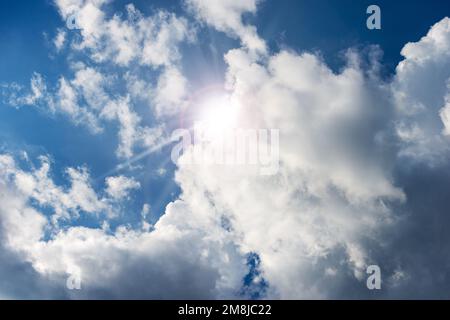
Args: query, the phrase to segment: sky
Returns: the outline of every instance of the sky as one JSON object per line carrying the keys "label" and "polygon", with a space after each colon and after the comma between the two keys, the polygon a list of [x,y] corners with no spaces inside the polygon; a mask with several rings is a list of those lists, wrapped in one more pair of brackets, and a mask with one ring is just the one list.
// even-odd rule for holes
{"label": "sky", "polygon": [[[447,231],[450,183],[450,3],[446,1],[254,0],[169,0],[163,1],[67,0],[19,1],[5,0],[0,3],[0,252],[0,299],[381,299],[450,299],[450,239]],[[241,133],[250,134],[240,162],[238,142],[220,151],[229,162],[195,157],[200,153],[216,152],[226,136],[239,139]],[[367,8],[374,3],[381,9],[381,30],[367,28]],[[381,287],[369,289],[367,266],[379,266]]]}

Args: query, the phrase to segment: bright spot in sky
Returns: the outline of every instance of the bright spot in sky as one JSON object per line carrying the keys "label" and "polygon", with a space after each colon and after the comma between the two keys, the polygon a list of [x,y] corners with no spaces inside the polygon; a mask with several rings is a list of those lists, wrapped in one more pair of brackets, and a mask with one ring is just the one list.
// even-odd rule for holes
{"label": "bright spot in sky", "polygon": [[200,109],[200,114],[196,126],[200,126],[212,134],[220,134],[237,126],[238,122],[238,105],[227,95],[214,95],[205,99],[201,104]]}

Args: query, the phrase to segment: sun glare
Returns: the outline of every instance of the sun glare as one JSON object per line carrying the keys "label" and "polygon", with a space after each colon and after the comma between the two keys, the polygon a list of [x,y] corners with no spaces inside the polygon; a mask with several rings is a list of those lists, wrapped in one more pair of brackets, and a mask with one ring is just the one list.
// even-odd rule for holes
{"label": "sun glare", "polygon": [[224,131],[232,129],[236,127],[238,119],[238,111],[237,104],[233,102],[231,98],[227,95],[216,95],[206,99],[201,105],[199,118],[196,124],[201,126],[207,130],[212,133],[220,133]]}

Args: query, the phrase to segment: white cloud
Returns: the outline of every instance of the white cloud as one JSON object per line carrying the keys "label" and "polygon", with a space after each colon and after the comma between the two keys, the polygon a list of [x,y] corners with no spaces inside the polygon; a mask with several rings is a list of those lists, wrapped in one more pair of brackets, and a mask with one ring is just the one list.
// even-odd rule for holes
{"label": "white cloud", "polygon": [[24,105],[31,106],[36,105],[41,99],[47,95],[47,87],[44,79],[41,74],[35,72],[32,76],[30,82],[30,87],[29,92],[24,92],[24,87],[15,83],[5,84],[1,84],[0,87],[2,90],[2,94],[6,99],[6,103],[14,107],[19,107]]}
{"label": "white cloud", "polygon": [[61,112],[69,116],[72,121],[77,125],[85,125],[94,133],[98,133],[102,131],[102,127],[99,123],[97,118],[88,106],[83,107],[80,102],[78,89],[62,76],[59,80],[57,91],[55,96],[51,98],[52,103],[49,104],[50,110],[54,112]]}
{"label": "white cloud", "polygon": [[[144,297],[149,298],[208,298],[233,297],[243,277],[247,271],[245,260],[224,231],[210,221],[204,221],[203,226],[208,225],[210,232],[191,224],[183,224],[183,220],[191,220],[190,208],[181,202],[175,202],[168,207],[166,214],[154,227],[153,231],[134,231],[124,227],[118,227],[113,233],[110,230],[71,226],[65,230],[57,229],[44,241],[44,235],[49,225],[46,217],[31,206],[31,199],[48,195],[47,201],[58,202],[64,198],[86,206],[85,200],[92,201],[99,196],[94,195],[86,184],[84,173],[68,169],[72,181],[72,187],[70,192],[55,191],[55,185],[47,176],[46,169],[40,169],[33,172],[24,172],[18,168],[10,155],[0,155],[1,174],[0,179],[0,237],[7,250],[17,253],[37,271],[46,276],[47,281],[63,287],[69,271],[76,269],[81,271],[83,288],[78,297],[99,297],[98,292],[105,292],[105,297],[114,298]],[[16,186],[8,182],[19,174],[31,176],[35,180],[44,180],[31,186],[23,180]],[[34,191],[32,195],[25,193],[25,189]],[[119,190],[113,186],[114,197]],[[113,181],[117,182],[117,177],[107,181]]]}
{"label": "white cloud", "polygon": [[[185,105],[187,93],[187,80],[182,73],[178,64],[180,57],[178,46],[184,42],[195,39],[195,30],[189,26],[187,20],[165,11],[156,11],[153,15],[145,17],[131,4],[126,7],[127,12],[125,20],[119,13],[109,18],[105,13],[105,6],[110,2],[101,0],[56,0],[56,4],[63,19],[67,19],[75,14],[82,38],[72,37],[68,40],[65,31],[59,30],[54,43],[59,50],[66,41],[71,41],[71,48],[88,55],[97,65],[91,67],[82,62],[69,61],[74,74],[72,80],[66,76],[60,77],[54,90],[48,90],[45,82],[40,74],[35,73],[32,78],[30,92],[23,94],[23,88],[16,85],[10,85],[4,88],[7,93],[9,104],[16,106],[27,105],[37,105],[43,110],[66,115],[75,125],[86,126],[94,135],[103,132],[105,121],[115,121],[118,125],[119,144],[116,153],[118,157],[127,159],[132,157],[137,148],[154,149],[163,143],[164,123],[150,127],[141,124],[142,120],[134,109],[135,99],[148,103],[155,116],[159,118],[175,116]],[[114,65],[127,66],[133,62],[137,62],[139,66],[136,71],[125,71],[121,69],[111,72]],[[148,72],[147,66],[152,66],[155,80],[153,85],[151,80],[143,80],[140,75],[143,71]],[[124,84],[130,91],[122,95],[116,93],[116,89]]]}
{"label": "white cloud", "polygon": [[242,17],[244,13],[256,13],[258,0],[184,0],[190,10],[194,13],[199,20],[204,21],[218,30],[239,38],[244,46],[245,46],[253,52],[260,53],[266,53],[266,43],[257,34],[256,28],[254,26],[244,24]]}
{"label": "white cloud", "polygon": [[23,196],[34,200],[42,207],[48,207],[52,208],[54,212],[53,221],[56,222],[61,218],[70,219],[74,216],[78,216],[81,212],[92,213],[96,214],[101,212],[114,211],[107,204],[107,200],[98,198],[90,183],[90,179],[89,174],[86,168],[78,168],[80,169],[69,168],[65,171],[70,182],[70,188],[65,188],[55,185],[50,176],[50,160],[46,157],[40,157],[40,167],[30,172],[23,171],[16,166],[15,161],[9,156],[3,154],[0,160],[0,166],[2,173],[0,177],[4,183],[11,183]]}
{"label": "white cloud", "polygon": [[67,35],[65,31],[61,29],[58,29],[58,31],[53,41],[54,44],[57,51],[60,51],[63,47],[66,41],[66,37]]}
{"label": "white cloud", "polygon": [[106,184],[107,188],[106,191],[112,198],[117,199],[121,199],[126,198],[131,190],[140,188],[140,183],[132,178],[128,178],[124,176],[116,176],[114,177],[108,177],[106,180]]}
{"label": "white cloud", "polygon": [[173,115],[179,113],[186,104],[187,88],[187,81],[178,69],[172,67],[166,69],[159,77],[153,100],[156,115],[160,116],[169,115]]}
{"label": "white cloud", "polygon": [[[350,53],[348,65],[337,74],[315,55],[307,53],[300,54],[283,51],[267,58],[267,63],[260,63],[247,49],[236,49],[226,53],[228,87],[236,99],[242,101],[241,120],[252,127],[280,129],[280,173],[272,177],[262,177],[245,168],[189,165],[181,163],[176,178],[183,191],[181,198],[191,206],[195,206],[198,217],[192,224],[202,225],[202,217],[214,215],[225,216],[230,223],[236,242],[246,252],[255,252],[261,257],[261,272],[270,285],[269,295],[284,298],[297,298],[326,297],[330,293],[328,281],[319,276],[336,267],[336,258],[352,270],[357,279],[362,280],[365,268],[372,256],[365,243],[371,243],[372,247],[383,246],[384,239],[379,237],[383,229],[395,223],[397,218],[391,208],[406,201],[405,193],[394,182],[393,169],[398,163],[397,154],[403,155],[410,146],[407,140],[426,139],[418,144],[427,150],[408,149],[412,155],[419,157],[425,152],[446,152],[449,144],[443,138],[446,114],[445,104],[448,96],[449,60],[449,19],[444,19],[433,27],[429,34],[418,43],[408,44],[402,52],[406,59],[400,63],[393,84],[389,85],[376,77],[376,66],[367,73],[360,67],[357,55]],[[396,119],[398,129],[412,121],[416,133],[403,132],[398,150],[391,132],[392,119]]]}
{"label": "white cloud", "polygon": [[245,108],[259,111],[251,117],[245,114],[249,119],[259,119],[258,125],[269,128],[279,128],[284,139],[281,143],[281,161],[292,169],[308,172],[312,175],[307,187],[314,192],[323,192],[332,185],[342,190],[349,200],[356,199],[363,200],[381,196],[396,198],[401,197],[401,192],[392,186],[389,175],[389,164],[384,162],[393,156],[384,150],[385,146],[378,140],[386,128],[386,120],[390,114],[392,105],[384,97],[388,95],[381,84],[371,82],[357,65],[348,65],[340,74],[335,74],[316,56],[306,53],[299,55],[283,51],[271,57],[266,67],[255,63],[243,51],[233,50],[227,54],[226,59],[230,66],[229,81],[238,98],[247,102]]}
{"label": "white cloud", "polygon": [[90,109],[96,110],[101,110],[104,106],[109,100],[104,88],[108,86],[109,79],[99,72],[99,71],[89,67],[78,69],[75,74],[75,78],[71,82],[71,84],[76,87],[80,94],[86,102]]}
{"label": "white cloud", "polygon": [[446,96],[445,101],[445,105],[440,111],[440,116],[442,121],[444,125],[444,129],[443,134],[447,135],[448,137],[450,134],[450,81],[448,82],[449,94]]}
{"label": "white cloud", "polygon": [[144,127],[140,125],[141,119],[138,114],[131,109],[130,97],[127,97],[109,102],[101,112],[101,117],[110,120],[116,119],[119,124],[119,130],[118,134],[119,138],[119,144],[116,154],[121,158],[131,158],[134,152],[133,152],[135,145],[140,145],[148,148],[157,147],[159,143],[161,143],[163,132],[161,127],[150,128],[145,126]]}
{"label": "white cloud", "polygon": [[75,12],[82,37],[82,41],[73,43],[73,49],[87,51],[95,62],[104,62],[111,61],[122,66],[126,66],[133,61],[156,68],[173,65],[180,57],[178,50],[178,45],[183,42],[192,40],[194,36],[189,27],[186,19],[178,17],[174,14],[163,11],[158,11],[154,15],[145,17],[131,4],[126,6],[127,15],[125,20],[120,16],[116,14],[109,19],[102,7],[110,1],[65,1],[57,0],[56,3],[64,20]]}
{"label": "white cloud", "polygon": [[431,163],[446,161],[449,150],[449,141],[445,134],[447,119],[446,98],[450,93],[448,84],[450,80],[450,18],[445,18],[433,26],[425,37],[414,43],[409,43],[402,49],[403,61],[397,66],[396,75],[392,85],[393,93],[396,99],[396,104],[399,115],[397,130],[404,143],[402,151],[402,155],[415,159]]}
{"label": "white cloud", "polygon": [[[197,217],[191,224],[202,225],[202,220],[212,216],[225,217],[231,224],[236,243],[246,252],[255,252],[261,257],[261,272],[270,285],[272,297],[290,298],[323,297],[328,293],[322,278],[313,276],[315,266],[332,254],[339,252],[341,258],[359,279],[370,256],[362,243],[367,240],[378,241],[376,234],[379,229],[394,222],[395,218],[389,208],[390,202],[400,203],[406,199],[402,190],[394,185],[391,171],[395,161],[395,152],[385,145],[382,138],[389,128],[388,120],[393,111],[393,104],[387,99],[389,92],[382,83],[368,77],[353,58],[340,74],[335,74],[316,56],[308,53],[300,54],[284,51],[270,57],[266,64],[259,63],[244,49],[230,51],[225,57],[229,67],[227,78],[233,97],[242,103],[240,114],[241,123],[254,128],[280,128],[280,173],[266,178],[245,167],[208,166],[181,164],[175,178],[183,190],[181,198],[196,210]],[[335,266],[324,263],[320,265],[322,276],[326,269]]]}
{"label": "white cloud", "polygon": [[[31,93],[14,95],[9,97],[9,103],[15,106],[34,104],[45,112],[66,115],[76,126],[85,126],[94,134],[102,133],[106,122],[115,122],[118,126],[119,144],[116,153],[119,158],[132,158],[136,148],[157,148],[162,143],[164,125],[157,125],[152,128],[141,124],[142,119],[135,111],[130,96],[147,99],[148,102],[152,100],[151,91],[147,94],[141,90],[143,85],[148,90],[147,84],[143,81],[134,79],[126,74],[123,80],[131,84],[130,95],[121,96],[107,93],[107,89],[118,85],[117,76],[105,76],[100,70],[80,64],[74,65],[75,73],[73,79],[68,79],[62,75],[59,79],[56,88],[48,90],[41,75],[35,74],[32,80]],[[170,70],[162,75],[161,86],[155,93],[155,112],[163,114],[173,114],[183,103],[184,86],[186,81],[179,71]]]}
{"label": "white cloud", "polygon": [[186,19],[177,17],[173,14],[161,11],[154,15],[155,16],[143,23],[143,27],[145,30],[145,34],[143,42],[143,50],[141,60],[145,64],[153,66],[170,66],[180,59],[180,55],[178,49],[178,45],[185,41],[190,41],[194,39],[193,28],[189,26]]}

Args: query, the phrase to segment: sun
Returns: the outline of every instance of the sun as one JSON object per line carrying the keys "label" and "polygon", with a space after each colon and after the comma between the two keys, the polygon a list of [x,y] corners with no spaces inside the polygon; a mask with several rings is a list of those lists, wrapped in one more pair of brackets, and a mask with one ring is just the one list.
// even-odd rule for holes
{"label": "sun", "polygon": [[214,135],[223,133],[236,127],[238,123],[238,104],[228,94],[216,94],[206,98],[201,102],[199,115],[196,124]]}

